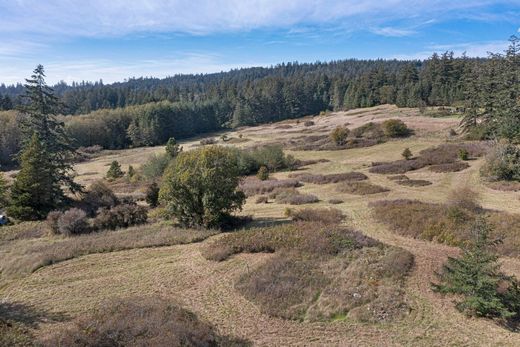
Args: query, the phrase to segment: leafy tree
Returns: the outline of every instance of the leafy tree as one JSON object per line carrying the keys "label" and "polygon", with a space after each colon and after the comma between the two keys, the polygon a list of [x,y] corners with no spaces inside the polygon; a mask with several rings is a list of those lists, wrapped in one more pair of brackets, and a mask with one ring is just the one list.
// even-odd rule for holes
{"label": "leafy tree", "polygon": [[258,171],[257,174],[257,178],[263,181],[268,179],[269,177],[269,171],[266,166],[261,166]]}
{"label": "leafy tree", "polygon": [[177,142],[174,137],[170,137],[166,145],[166,152],[172,159],[176,157],[181,151],[182,153],[183,148],[178,145]]}
{"label": "leafy tree", "polygon": [[112,180],[125,176],[118,161],[112,161],[112,162],[106,175],[107,179]]}
{"label": "leafy tree", "polygon": [[182,225],[187,226],[219,227],[233,211],[241,209],[245,199],[243,192],[237,190],[240,178],[236,155],[234,152],[219,146],[207,146],[193,151],[181,153],[166,171],[160,191],[160,200],[164,202],[168,210]]}
{"label": "leafy tree", "polygon": [[159,198],[159,193],[160,189],[157,183],[155,182],[154,182],[150,185],[149,185],[146,191],[146,202],[153,208],[154,208],[158,206]]}
{"label": "leafy tree", "polygon": [[385,121],[381,124],[381,125],[385,136],[393,138],[396,137],[404,137],[409,136],[411,132],[404,122],[398,119],[390,119]]}
{"label": "leafy tree", "polygon": [[[516,280],[506,276],[499,271],[500,267],[497,256],[493,249],[497,242],[489,239],[491,230],[484,217],[480,217],[472,227],[472,238],[468,244],[463,247],[462,254],[458,259],[450,257],[439,275],[440,283],[434,285],[434,289],[442,293],[459,294],[464,297],[456,304],[456,308],[470,316],[496,317],[504,319],[511,319],[519,314],[520,297],[513,292],[503,293],[498,289],[504,284],[509,284],[511,291],[516,287]],[[511,296],[516,297],[511,301]]]}
{"label": "leafy tree", "polygon": [[401,155],[407,160],[411,159],[413,155],[410,149],[409,148],[405,148],[405,150],[403,151]]}
{"label": "leafy tree", "polygon": [[342,127],[338,126],[331,132],[330,136],[331,140],[339,146],[343,145],[346,143],[348,135],[349,135],[349,129],[345,127]]}
{"label": "leafy tree", "polygon": [[[52,88],[46,85],[44,69],[42,65],[38,65],[34,71],[30,79],[26,79],[24,100],[25,101],[21,110],[24,115],[21,125],[24,136],[25,147],[29,142],[33,142],[32,135],[36,134],[42,146],[42,150],[46,152],[46,156],[49,164],[50,173],[56,183],[52,186],[61,185],[65,185],[73,192],[79,192],[82,187],[73,181],[73,175],[72,160],[75,153],[65,132],[64,127],[64,123],[58,120],[57,117],[60,108],[60,104]],[[56,193],[55,200],[63,200],[63,193],[60,188]]]}
{"label": "leafy tree", "polygon": [[36,220],[45,218],[48,213],[64,203],[64,196],[60,186],[60,182],[55,178],[55,168],[53,164],[49,159],[49,153],[36,132],[31,138],[31,142],[27,144],[21,156],[21,168],[11,189],[11,204],[8,209],[8,213],[14,217],[23,220]]}

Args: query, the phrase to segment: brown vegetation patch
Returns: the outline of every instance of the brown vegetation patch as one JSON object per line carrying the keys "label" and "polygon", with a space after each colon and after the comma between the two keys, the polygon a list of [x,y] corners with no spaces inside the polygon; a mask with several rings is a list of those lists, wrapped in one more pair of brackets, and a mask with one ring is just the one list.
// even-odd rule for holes
{"label": "brown vegetation patch", "polygon": [[311,222],[317,222],[329,224],[337,224],[341,222],[345,217],[341,211],[337,209],[333,208],[305,208],[298,210],[289,210],[289,215],[294,221]]}
{"label": "brown vegetation patch", "polygon": [[456,200],[452,198],[449,204],[437,204],[421,202],[416,200],[403,200],[379,201],[370,204],[375,220],[385,224],[392,230],[400,235],[443,243],[457,246],[470,238],[471,225],[479,214],[486,215],[490,224],[494,229],[493,236],[504,241],[496,247],[499,253],[506,256],[520,256],[520,234],[516,231],[520,230],[520,215],[501,212],[481,210],[479,206],[473,203],[470,196],[468,199]]}
{"label": "brown vegetation patch", "polygon": [[319,184],[324,184],[337,183],[347,181],[361,181],[369,178],[364,174],[359,172],[348,172],[350,173],[330,174],[326,175],[305,173],[301,174],[290,174],[289,177],[296,179],[302,182],[308,183]]}
{"label": "brown vegetation patch", "polygon": [[432,182],[426,180],[422,180],[404,179],[406,180],[402,180],[396,181],[396,183],[403,186],[418,187],[423,186],[427,186],[432,184]]}
{"label": "brown vegetation patch", "polygon": [[336,205],[336,204],[340,204],[344,203],[344,201],[340,199],[330,199],[329,201],[328,199],[328,203]]}
{"label": "brown vegetation patch", "polygon": [[413,257],[410,253],[398,248],[386,246],[360,233],[342,227],[313,223],[299,223],[263,229],[256,229],[227,235],[213,243],[205,250],[204,256],[211,260],[223,261],[233,254],[259,252],[276,253],[267,263],[242,276],[235,287],[248,299],[259,305],[262,311],[270,315],[290,319],[305,321],[330,321],[348,317],[362,321],[383,322],[399,318],[409,310],[404,300],[404,293],[400,288],[405,277],[413,263]]}
{"label": "brown vegetation patch", "polygon": [[154,297],[131,297],[124,299],[113,299],[104,303],[92,313],[87,313],[78,317],[69,325],[54,332],[53,335],[41,341],[43,346],[78,346],[171,346],[250,346],[249,342],[219,335],[210,324],[202,321],[194,314],[169,301]]}
{"label": "brown vegetation patch", "polygon": [[216,231],[183,229],[174,228],[166,225],[156,224],[130,228],[119,231],[109,231],[77,236],[72,238],[57,238],[36,240],[35,242],[13,241],[1,246],[2,253],[6,255],[0,259],[0,272],[4,275],[12,275],[22,273],[30,273],[42,267],[88,254],[112,252],[129,249],[165,246],[199,242],[216,233]]}
{"label": "brown vegetation patch", "polygon": [[290,188],[286,189],[278,189],[272,192],[268,197],[276,199],[276,202],[280,204],[300,205],[304,204],[315,203],[319,201],[318,197],[314,195],[310,194],[303,194],[294,188]]}
{"label": "brown vegetation patch", "polygon": [[470,167],[469,163],[463,162],[455,162],[453,163],[442,164],[434,165],[430,166],[429,169],[430,171],[438,173],[453,172],[458,172],[466,169]]}
{"label": "brown vegetation patch", "polygon": [[449,144],[444,144],[421,151],[419,156],[411,160],[399,160],[391,162],[374,162],[369,170],[370,173],[387,174],[403,174],[409,171],[420,169],[427,166],[437,166],[447,164],[454,164],[451,168],[455,168],[455,167],[463,169],[464,164],[457,164],[461,161],[458,160],[460,151],[465,149],[470,157],[479,157],[485,154],[489,150],[490,144],[483,142],[473,142],[471,143]]}
{"label": "brown vegetation patch", "polygon": [[492,182],[487,182],[485,183],[489,188],[500,191],[511,191],[516,192],[520,191],[520,182],[512,181],[496,181]]}
{"label": "brown vegetation patch", "polygon": [[268,193],[272,192],[277,189],[284,188],[289,188],[298,187],[301,185],[299,181],[294,179],[280,180],[275,179],[263,180],[263,181],[255,177],[246,177],[240,184],[239,189],[243,191],[246,196],[251,196],[255,195]]}
{"label": "brown vegetation patch", "polygon": [[366,182],[346,182],[337,186],[337,191],[343,193],[347,193],[357,195],[364,195],[375,194],[390,191],[387,188]]}
{"label": "brown vegetation patch", "polygon": [[398,181],[409,180],[409,177],[405,175],[396,175],[392,176],[388,176],[387,178],[392,181]]}

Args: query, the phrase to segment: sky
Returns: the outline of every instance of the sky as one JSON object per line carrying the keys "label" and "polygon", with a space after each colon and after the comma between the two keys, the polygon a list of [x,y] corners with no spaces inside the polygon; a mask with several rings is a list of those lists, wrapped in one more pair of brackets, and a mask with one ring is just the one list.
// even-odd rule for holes
{"label": "sky", "polygon": [[520,35],[520,0],[500,1],[476,0],[388,0],[366,1],[341,0],[66,0],[0,0],[0,83],[11,84],[24,81],[38,63],[45,66],[49,83],[80,81],[100,81],[110,83],[134,77],[164,77],[182,73],[210,73],[251,66],[268,66],[291,61],[307,62],[324,61],[352,58],[425,59],[435,52],[454,51],[455,55],[486,56],[488,52],[499,52],[505,49],[511,35]]}

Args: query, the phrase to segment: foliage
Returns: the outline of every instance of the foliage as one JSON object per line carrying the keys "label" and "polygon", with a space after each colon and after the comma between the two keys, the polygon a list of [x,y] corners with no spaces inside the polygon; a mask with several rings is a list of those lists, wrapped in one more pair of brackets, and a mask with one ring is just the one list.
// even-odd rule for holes
{"label": "foliage", "polygon": [[8,189],[7,182],[2,172],[0,172],[0,210],[1,210],[7,205],[8,201]]}
{"label": "foliage", "polygon": [[349,134],[349,129],[345,127],[342,127],[338,126],[331,132],[330,137],[333,142],[337,145],[340,146],[345,144],[347,140],[347,138]]}
{"label": "foliage", "polygon": [[341,222],[345,217],[341,211],[337,209],[333,208],[304,208],[299,210],[290,210],[289,216],[295,221],[311,222],[315,222],[329,224],[337,224]]}
{"label": "foliage", "polygon": [[82,208],[86,209],[90,214],[94,214],[98,209],[103,208],[110,208],[116,206],[119,202],[119,201],[113,191],[102,181],[97,181],[93,182],[86,193],[85,193],[81,202]]}
{"label": "foliage", "polygon": [[469,153],[466,148],[461,148],[459,151],[459,159],[465,161],[469,160]]}
{"label": "foliage", "polygon": [[360,172],[353,172],[334,174],[329,174],[325,175],[305,173],[301,174],[290,174],[288,178],[293,178],[306,183],[320,184],[324,184],[337,183],[347,181],[360,181],[368,179],[366,175]]}
{"label": "foliage", "polygon": [[381,124],[384,135],[391,138],[400,137],[405,137],[411,134],[411,130],[408,128],[404,122],[398,119],[390,119],[385,121]]}
{"label": "foliage", "polygon": [[405,148],[405,150],[403,151],[401,155],[407,160],[410,160],[411,159],[413,155],[410,149],[409,148]]}
{"label": "foliage", "polygon": [[127,176],[129,180],[133,180],[135,175],[136,175],[136,172],[132,165],[130,165],[127,172]]}
{"label": "foliage", "polygon": [[86,214],[83,210],[75,208],[66,211],[61,214],[57,221],[57,229],[60,234],[69,236],[72,235],[76,235],[86,233],[90,231],[89,225],[87,219]]}
{"label": "foliage", "polygon": [[109,180],[114,180],[123,177],[124,175],[123,171],[121,170],[121,166],[118,161],[115,161],[115,160],[111,162],[109,169],[107,172],[106,177]]}
{"label": "foliage", "polygon": [[481,170],[481,174],[491,180],[520,181],[520,148],[511,144],[497,144],[486,157],[486,161]]}
{"label": "foliage", "polygon": [[[516,318],[520,313],[520,296],[516,293],[510,293],[512,282],[516,285],[516,280],[508,277],[501,273],[497,255],[492,249],[496,242],[490,239],[490,228],[484,219],[477,219],[471,230],[472,237],[469,243],[463,246],[461,256],[457,258],[450,257],[439,275],[440,283],[434,286],[437,291],[447,294],[459,294],[464,297],[455,305],[459,310],[471,316],[497,317],[505,320]],[[513,303],[505,299],[510,298],[515,295]],[[504,287],[504,282],[507,283],[506,289],[499,289]]]}
{"label": "foliage", "polygon": [[155,182],[153,182],[153,183],[149,185],[146,191],[146,194],[145,201],[153,208],[157,207],[159,203],[159,189],[160,191],[159,185]]}
{"label": "foliage", "polygon": [[269,179],[269,172],[266,166],[261,166],[256,175],[259,180],[264,181],[268,179]]}
{"label": "foliage", "polygon": [[142,165],[141,170],[143,174],[147,179],[152,180],[159,178],[163,175],[167,167],[171,160],[168,154],[157,154],[155,155],[151,155],[146,162]]}
{"label": "foliage", "polygon": [[168,210],[182,225],[193,226],[218,227],[233,211],[241,209],[245,199],[244,193],[237,190],[239,183],[239,170],[236,157],[232,151],[219,146],[208,146],[191,151],[181,153],[166,171],[160,191],[160,200],[164,202]]}
{"label": "foliage", "polygon": [[176,157],[183,149],[180,145],[177,144],[177,142],[174,137],[170,137],[167,142],[166,145],[166,149],[165,147],[166,152],[172,159]]}
{"label": "foliage", "polygon": [[300,182],[295,179],[291,179],[281,180],[273,179],[262,181],[255,177],[247,177],[241,181],[239,186],[240,190],[244,192],[247,197],[252,196],[258,194],[263,194],[272,192],[278,189],[300,187]]}
{"label": "foliage", "polygon": [[34,133],[30,142],[25,148],[21,156],[21,168],[11,189],[11,204],[8,208],[8,211],[11,216],[22,220],[38,220],[46,217],[47,213],[59,206],[63,205],[65,198],[59,182],[54,174],[56,170],[49,158],[48,152],[39,138],[37,133]]}
{"label": "foliage", "polygon": [[146,208],[132,203],[125,204],[121,204],[109,209],[101,209],[93,221],[93,225],[96,230],[114,230],[120,228],[127,228],[134,225],[138,225],[146,223],[148,217]]}
{"label": "foliage", "polygon": [[341,193],[345,193],[359,195],[367,195],[381,193],[390,191],[387,188],[377,185],[372,184],[368,182],[358,181],[353,181],[349,182],[344,182],[336,186],[336,190]]}

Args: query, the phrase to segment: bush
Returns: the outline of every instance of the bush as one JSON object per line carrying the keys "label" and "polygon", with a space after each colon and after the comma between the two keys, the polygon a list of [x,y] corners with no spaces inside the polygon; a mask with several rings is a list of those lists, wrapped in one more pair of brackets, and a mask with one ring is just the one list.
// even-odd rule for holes
{"label": "bush", "polygon": [[344,203],[344,201],[340,199],[332,199],[328,200],[328,203],[333,204],[340,204]]}
{"label": "bush", "polygon": [[122,204],[109,209],[102,209],[93,221],[93,225],[96,230],[114,230],[120,228],[126,228],[132,226],[146,223],[148,217],[146,208],[135,204]]}
{"label": "bush", "polygon": [[156,346],[160,347],[173,346],[248,346],[247,342],[218,335],[212,326],[205,322],[200,321],[196,315],[169,301],[155,297],[132,297],[123,299],[114,299],[105,302],[97,309],[91,313],[82,314],[69,325],[57,330],[40,342],[45,346],[68,346],[73,347],[96,346]]}
{"label": "bush", "polygon": [[465,148],[461,148],[459,151],[458,155],[460,160],[467,161],[469,158],[469,153]]}
{"label": "bush", "polygon": [[149,185],[146,191],[146,196],[145,200],[150,206],[150,207],[154,208],[158,206],[159,198],[159,190],[160,190],[158,185],[155,181],[153,183]]}
{"label": "bush", "polygon": [[52,211],[47,215],[46,222],[46,223],[51,233],[56,235],[60,233],[59,231],[58,222],[59,218],[64,214],[60,211]]}
{"label": "bush", "polygon": [[110,180],[113,180],[124,176],[124,174],[118,161],[112,161],[112,162],[108,171],[106,175],[106,178]]}
{"label": "bush", "polygon": [[331,132],[330,137],[331,139],[336,145],[341,146],[343,145],[347,142],[347,138],[349,134],[349,129],[345,127],[342,127],[338,126]]}
{"label": "bush", "polygon": [[293,188],[289,189],[282,189],[274,192],[274,194],[271,194],[270,197],[275,198],[277,203],[282,204],[298,205],[314,203],[318,202],[320,200],[315,195],[309,194],[303,194]]}
{"label": "bush", "polygon": [[200,144],[203,146],[216,144],[217,142],[217,140],[213,138],[207,138],[200,140]]}
{"label": "bush", "polygon": [[471,166],[467,163],[463,162],[453,162],[455,163],[450,163],[434,165],[430,166],[429,169],[430,171],[438,173],[454,172],[458,172],[466,169],[470,167]]}
{"label": "bush", "polygon": [[333,208],[306,208],[295,211],[290,211],[289,215],[294,221],[311,222],[317,222],[329,224],[339,224],[345,217],[341,211],[337,209]]}
{"label": "bush", "polygon": [[354,137],[359,138],[363,138],[381,140],[384,136],[384,134],[380,124],[379,124],[371,122],[368,123],[363,125],[359,127],[352,130],[352,133]]}
{"label": "bush", "polygon": [[313,126],[316,124],[312,121],[305,121],[304,124],[304,126],[308,127]]}
{"label": "bush", "polygon": [[409,160],[411,159],[413,155],[410,149],[408,148],[406,148],[402,153],[401,155],[406,159],[404,160]]}
{"label": "bush", "polygon": [[247,177],[240,182],[239,189],[248,197],[259,194],[263,194],[272,192],[275,190],[283,188],[290,188],[297,187],[301,186],[300,182],[295,179],[291,179],[281,180],[273,179],[262,181],[255,177]]}
{"label": "bush", "polygon": [[364,195],[375,194],[389,191],[389,189],[376,185],[366,182],[346,182],[337,186],[337,191],[342,193],[346,193],[358,195]]}
{"label": "bush", "polygon": [[59,233],[68,236],[73,235],[77,235],[89,232],[90,230],[85,211],[75,208],[73,208],[67,211],[66,211],[58,218],[57,223],[57,228]]}
{"label": "bush", "polygon": [[269,177],[269,172],[266,166],[261,166],[256,175],[259,180],[264,181],[268,179]]}
{"label": "bush", "polygon": [[401,137],[405,137],[411,135],[411,131],[406,125],[403,121],[396,119],[391,119],[384,121],[381,125],[384,135],[391,138]]}
{"label": "bush", "polygon": [[511,144],[497,144],[486,157],[485,163],[481,170],[482,175],[493,181],[503,180],[508,181],[520,181],[520,148]]}
{"label": "bush", "polygon": [[294,178],[306,183],[320,184],[324,184],[337,183],[346,181],[350,182],[355,181],[361,181],[369,178],[364,174],[359,172],[348,172],[350,173],[330,174],[326,175],[316,174],[310,174],[306,173],[302,174],[290,174],[288,178]]}
{"label": "bush", "polygon": [[86,193],[83,198],[81,204],[91,215],[95,213],[98,209],[103,208],[110,208],[116,206],[119,202],[116,196],[110,188],[106,184],[101,181],[96,181],[91,185]]}
{"label": "bush", "polygon": [[245,194],[237,189],[240,182],[239,171],[235,154],[226,148],[218,146],[209,146],[195,150],[181,153],[168,169],[165,175],[160,192],[160,200],[164,202],[168,211],[183,225],[190,226],[219,227],[224,220],[233,212],[241,209],[245,201]]}
{"label": "bush", "polygon": [[166,147],[165,149],[168,156],[173,159],[174,158],[184,149],[178,145],[177,142],[174,137],[171,137],[167,142]]}
{"label": "bush", "polygon": [[479,202],[480,200],[480,195],[469,187],[464,187],[451,191],[447,200],[447,205],[451,208],[455,208],[462,209],[474,212],[481,212],[482,208]]}
{"label": "bush", "polygon": [[420,180],[407,179],[403,180],[400,180],[396,181],[396,183],[403,186],[418,187],[423,186],[427,186],[432,184],[432,182],[425,180]]}
{"label": "bush", "polygon": [[268,203],[268,199],[269,200],[267,196],[260,196],[255,200],[256,204],[263,204]]}
{"label": "bush", "polygon": [[143,174],[147,179],[152,180],[162,177],[167,167],[171,160],[170,156],[167,154],[157,154],[149,157],[146,163],[142,164],[141,170]]}

